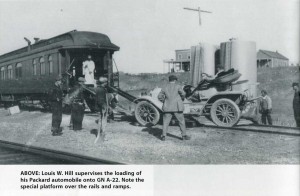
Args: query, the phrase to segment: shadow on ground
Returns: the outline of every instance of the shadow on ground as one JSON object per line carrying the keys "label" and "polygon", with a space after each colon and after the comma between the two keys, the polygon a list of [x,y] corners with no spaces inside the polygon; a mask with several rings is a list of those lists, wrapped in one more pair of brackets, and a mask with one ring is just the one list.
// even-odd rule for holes
{"label": "shadow on ground", "polygon": [[[149,127],[142,129],[142,132],[147,132],[151,135],[152,135],[157,138],[160,139],[160,138],[162,134],[162,129],[154,127]],[[167,132],[167,136],[173,138],[181,140],[181,137],[179,137],[175,135],[168,133]]]}
{"label": "shadow on ground", "polygon": [[95,135],[95,137],[97,137],[98,131],[97,129],[93,129],[89,131],[91,132],[90,133],[93,135]]}

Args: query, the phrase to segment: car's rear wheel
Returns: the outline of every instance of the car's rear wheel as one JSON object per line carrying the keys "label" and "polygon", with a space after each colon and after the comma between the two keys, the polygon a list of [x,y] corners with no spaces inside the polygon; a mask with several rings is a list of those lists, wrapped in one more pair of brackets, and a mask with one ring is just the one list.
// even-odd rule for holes
{"label": "car's rear wheel", "polygon": [[135,117],[139,124],[140,124],[143,126],[152,126],[156,125],[159,121],[160,117],[160,114],[156,107],[154,106],[150,103],[146,101],[141,101],[136,105],[135,112]]}
{"label": "car's rear wheel", "polygon": [[210,114],[212,120],[216,125],[226,127],[231,127],[238,123],[238,122],[240,118],[240,110],[238,106],[232,100],[223,98],[225,99],[220,99],[214,102],[211,108]]}

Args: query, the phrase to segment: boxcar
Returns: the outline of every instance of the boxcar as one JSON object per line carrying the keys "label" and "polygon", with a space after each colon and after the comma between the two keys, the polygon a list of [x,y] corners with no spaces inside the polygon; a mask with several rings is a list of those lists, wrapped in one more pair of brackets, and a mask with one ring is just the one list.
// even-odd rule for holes
{"label": "boxcar", "polygon": [[38,41],[35,43],[11,52],[4,54],[0,56],[0,102],[4,103],[11,102],[17,102],[23,100],[39,100],[43,102],[47,96],[48,90],[53,86],[55,79],[58,75],[62,75],[64,79],[63,88],[65,92],[70,88],[76,79],[82,75],[82,63],[86,58],[88,54],[92,55],[93,60],[95,63],[95,80],[102,76],[107,76],[109,81],[109,85],[113,86],[114,79],[113,74],[113,56],[114,52],[119,50],[119,47],[112,43],[108,36],[100,33],[92,32],[78,31],[74,30],[48,39]]}

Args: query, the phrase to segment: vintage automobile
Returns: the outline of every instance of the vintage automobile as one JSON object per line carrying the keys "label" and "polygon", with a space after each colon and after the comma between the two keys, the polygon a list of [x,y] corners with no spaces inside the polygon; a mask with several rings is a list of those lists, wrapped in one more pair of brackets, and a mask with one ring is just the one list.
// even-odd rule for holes
{"label": "vintage automobile", "polygon": [[[221,76],[209,82],[205,81],[202,82],[195,88],[189,85],[184,86],[183,89],[186,93],[186,98],[184,102],[185,109],[183,114],[190,115],[205,116],[219,126],[231,127],[237,124],[242,115],[242,111],[245,110],[248,102],[247,97],[247,91],[233,91],[231,87],[248,81],[237,81],[241,74],[236,70],[230,70]],[[151,126],[156,125],[159,121],[161,116],[163,103],[158,100],[157,96],[161,89],[155,89],[148,95],[140,97],[133,102],[137,103],[135,110],[135,118],[142,126]],[[213,90],[214,94],[207,97],[204,95],[201,96],[201,92],[208,90]],[[196,93],[200,93],[199,99],[189,99]]]}

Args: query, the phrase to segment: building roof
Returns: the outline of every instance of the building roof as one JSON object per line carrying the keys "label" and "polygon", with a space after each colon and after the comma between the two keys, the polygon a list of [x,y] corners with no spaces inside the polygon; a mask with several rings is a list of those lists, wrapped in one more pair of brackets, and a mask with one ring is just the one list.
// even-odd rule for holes
{"label": "building roof", "polygon": [[177,51],[190,51],[190,49],[177,49],[179,50],[174,50]]}
{"label": "building roof", "polygon": [[177,63],[183,63],[190,62],[190,59],[184,59],[178,60],[174,60],[170,59],[172,60],[163,60],[164,63],[174,63],[172,64]]}
{"label": "building roof", "polygon": [[276,51],[276,52],[264,50],[259,50],[257,53],[257,59],[264,59],[275,58],[280,59],[289,60],[289,59]]}

